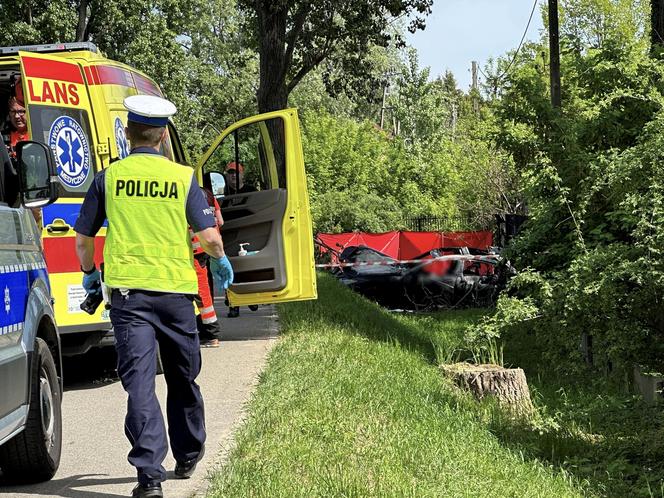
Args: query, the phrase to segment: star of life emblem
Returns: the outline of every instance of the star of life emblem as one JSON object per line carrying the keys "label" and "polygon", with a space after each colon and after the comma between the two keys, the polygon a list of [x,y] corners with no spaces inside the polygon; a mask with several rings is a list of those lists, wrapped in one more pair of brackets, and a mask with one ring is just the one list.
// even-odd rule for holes
{"label": "star of life emblem", "polygon": [[49,145],[54,152],[56,158],[58,178],[66,186],[73,188],[81,186],[87,178],[90,171],[90,149],[87,137],[78,122],[69,116],[61,116],[52,123],[49,133]]}
{"label": "star of life emblem", "polygon": [[11,303],[10,292],[8,286],[5,287],[4,296],[4,301],[6,314],[9,314],[11,310]]}

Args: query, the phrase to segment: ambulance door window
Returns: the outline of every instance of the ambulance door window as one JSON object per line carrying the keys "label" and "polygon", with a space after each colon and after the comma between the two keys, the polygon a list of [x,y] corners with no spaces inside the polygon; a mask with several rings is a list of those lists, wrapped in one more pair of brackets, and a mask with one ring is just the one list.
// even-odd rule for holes
{"label": "ambulance door window", "polygon": [[224,174],[227,165],[234,160],[235,154],[235,134],[232,134],[224,139],[207,161],[204,166],[204,173],[217,172]]}
{"label": "ambulance door window", "polygon": [[[205,165],[204,173],[215,171],[225,174],[227,186],[226,194],[245,193],[281,188],[286,188],[286,178],[285,155],[282,146],[277,147],[273,144],[283,144],[283,122],[280,118],[276,118],[247,125],[235,131],[225,139],[216,149]],[[236,175],[235,171],[239,171],[240,175]]]}
{"label": "ambulance door window", "polygon": [[31,124],[32,139],[47,144],[54,152],[60,186],[60,197],[83,197],[92,183],[96,169],[95,146],[91,138],[92,134],[90,128],[88,114],[86,110],[36,105],[30,105],[29,112]]}

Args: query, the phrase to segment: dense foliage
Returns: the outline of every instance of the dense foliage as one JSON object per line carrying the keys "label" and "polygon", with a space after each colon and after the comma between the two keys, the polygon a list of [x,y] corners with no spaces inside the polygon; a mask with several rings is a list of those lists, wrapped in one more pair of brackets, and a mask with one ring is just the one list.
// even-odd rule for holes
{"label": "dense foliage", "polygon": [[[356,19],[356,31],[342,33],[352,12],[337,15],[325,32],[316,30],[326,3],[279,2],[293,12],[286,20],[287,32],[307,43],[293,46],[287,77],[289,104],[300,108],[312,210],[316,231],[389,230],[403,227],[405,218],[423,215],[472,217],[481,224],[489,224],[495,212],[518,212],[526,205],[530,219],[524,232],[509,249],[518,268],[531,268],[514,284],[511,296],[505,296],[493,321],[485,323],[478,336],[494,336],[515,323],[540,334],[554,366],[581,366],[580,337],[592,335],[595,366],[659,365],[663,361],[664,297],[664,183],[663,179],[664,72],[661,59],[650,48],[650,6],[646,0],[565,0],[561,2],[562,112],[553,110],[548,100],[548,40],[526,44],[514,58],[512,53],[485,66],[484,94],[460,91],[451,73],[437,77],[418,65],[416,52],[393,44],[407,26],[393,18],[403,11],[427,12],[428,0],[401,2],[372,2],[367,8],[390,4],[382,19]],[[193,160],[225,125],[258,110],[260,22],[259,2],[189,0],[185,2],[132,0],[28,2],[0,0],[0,46],[91,39],[110,57],[138,67],[157,80],[180,109],[176,119]],[[325,38],[341,40],[316,63]],[[364,36],[371,22],[381,29],[372,36]]]}
{"label": "dense foliage", "polygon": [[[416,17],[407,22],[396,19],[405,12],[427,13],[430,0],[412,0],[400,2],[372,2],[359,9],[349,8],[325,13],[326,3],[283,2],[278,5],[293,12],[287,19],[289,56],[286,84],[290,105],[299,107],[303,119],[304,145],[316,231],[389,230],[403,227],[406,218],[422,215],[471,216],[480,224],[489,223],[495,210],[504,208],[511,161],[496,151],[484,138],[483,115],[459,89],[451,73],[433,82],[429,70],[420,68],[414,51],[398,47],[405,28],[423,28],[423,20]],[[189,0],[185,2],[109,0],[70,1],[58,0],[47,5],[0,0],[0,45],[32,44],[81,39],[93,41],[106,56],[139,68],[155,79],[180,109],[175,118],[183,140],[193,161],[226,125],[259,110],[260,91],[259,49],[263,34],[258,22],[262,2],[250,2]],[[381,129],[381,95],[387,86]],[[363,9],[383,15],[357,15]],[[490,111],[480,105],[483,114]]]}
{"label": "dense foliage", "polygon": [[260,82],[257,94],[259,112],[267,112],[287,107],[288,96],[304,77],[324,62],[323,72],[328,90],[335,91],[350,86],[369,89],[374,80],[374,62],[370,56],[371,46],[387,47],[391,40],[400,44],[402,40],[401,34],[389,28],[395,21],[406,16],[410,17],[409,29],[413,31],[424,28],[424,18],[429,12],[433,0],[338,0],[331,2],[324,0],[239,0],[238,4],[246,16],[249,38],[259,56],[260,70]]}
{"label": "dense foliage", "polygon": [[[315,226],[316,231],[383,231],[401,228],[406,218],[431,215],[442,217],[462,216],[475,226],[490,226],[496,211],[510,211],[514,200],[510,198],[516,182],[510,157],[497,149],[487,137],[490,127],[486,122],[492,113],[483,103],[475,112],[472,96],[460,91],[452,74],[432,80],[429,68],[420,69],[415,51],[383,52],[376,57],[386,57],[393,70],[393,77],[385,83],[388,88],[382,128],[376,124],[380,121],[380,109],[357,96],[314,100],[302,92],[315,84],[309,81],[294,95],[293,102],[304,110],[304,145]],[[338,108],[341,101],[347,107]]]}
{"label": "dense foliage", "polygon": [[150,2],[142,0],[95,0],[79,2],[61,0],[45,3],[0,0],[0,46],[76,41],[79,9],[84,8],[84,39],[91,41],[108,57],[128,64],[145,72],[157,81],[170,99],[174,101],[179,110],[175,117],[183,140],[194,157],[227,125],[238,119],[255,113],[255,96],[258,79],[257,55],[248,48],[240,26],[242,18],[233,0],[189,0],[176,2],[165,0]]}
{"label": "dense foliage", "polygon": [[496,142],[511,153],[522,180],[530,218],[526,230],[510,249],[519,266],[537,270],[514,283],[512,296],[503,298],[502,308],[528,309],[526,314],[500,312],[484,329],[489,335],[498,333],[502,327],[521,322],[548,344],[547,354],[554,368],[569,369],[591,359],[579,346],[582,337],[592,336],[592,363],[600,368],[626,367],[638,363],[660,368],[664,355],[664,261],[661,254],[664,249],[663,175],[663,68],[661,60],[650,57],[648,39],[648,6],[645,2],[573,0],[563,2],[562,36],[563,112],[554,112],[547,100],[548,73],[543,70],[542,53],[546,53],[546,43],[534,44],[521,53],[515,69],[509,74],[492,106],[498,119],[494,134]]}

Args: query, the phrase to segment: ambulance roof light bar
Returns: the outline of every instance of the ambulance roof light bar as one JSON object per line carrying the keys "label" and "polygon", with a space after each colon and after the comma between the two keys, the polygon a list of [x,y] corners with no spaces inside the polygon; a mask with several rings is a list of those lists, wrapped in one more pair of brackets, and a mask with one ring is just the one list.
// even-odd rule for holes
{"label": "ambulance roof light bar", "polygon": [[86,50],[95,53],[99,52],[97,48],[92,42],[74,42],[72,43],[64,43],[50,44],[32,45],[0,47],[0,55],[17,55],[19,51],[35,52],[40,53],[49,53],[71,51]]}

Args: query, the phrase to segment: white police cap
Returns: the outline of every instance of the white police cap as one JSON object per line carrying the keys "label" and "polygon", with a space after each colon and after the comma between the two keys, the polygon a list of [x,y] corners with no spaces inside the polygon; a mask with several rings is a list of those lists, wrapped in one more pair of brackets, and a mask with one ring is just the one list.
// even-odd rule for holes
{"label": "white police cap", "polygon": [[177,110],[173,103],[163,98],[149,95],[134,95],[124,99],[124,107],[129,111],[127,120],[151,126],[159,127],[167,125],[169,117],[175,114]]}

